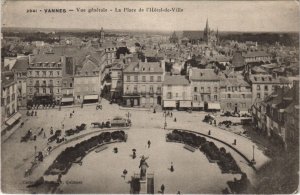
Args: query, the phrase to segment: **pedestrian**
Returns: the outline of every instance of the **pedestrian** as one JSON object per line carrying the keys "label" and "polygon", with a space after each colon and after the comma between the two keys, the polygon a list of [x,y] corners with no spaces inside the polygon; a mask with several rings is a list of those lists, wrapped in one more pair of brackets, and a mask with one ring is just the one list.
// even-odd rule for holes
{"label": "pedestrian", "polygon": [[174,122],[177,122],[176,116],[174,119]]}
{"label": "pedestrian", "polygon": [[124,169],[123,172],[124,180],[125,178],[127,173],[128,173],[126,169]]}
{"label": "pedestrian", "polygon": [[170,171],[173,172],[174,170],[173,162],[171,162],[171,164]]}
{"label": "pedestrian", "polygon": [[177,193],[177,195],[180,195],[181,194],[179,190]]}
{"label": "pedestrian", "polygon": [[209,129],[208,134],[209,135],[211,135],[211,131]]}
{"label": "pedestrian", "polygon": [[156,110],[154,109],[153,113],[156,113]]}
{"label": "pedestrian", "polygon": [[44,131],[44,138],[43,136],[44,140],[46,137],[46,133]]}
{"label": "pedestrian", "polygon": [[74,109],[73,111],[73,115],[75,113]]}
{"label": "pedestrian", "polygon": [[173,116],[172,111],[170,114],[172,118]]}
{"label": "pedestrian", "polygon": [[151,142],[152,141],[148,140],[148,148],[150,148]]}
{"label": "pedestrian", "polygon": [[35,111],[35,116],[37,116],[37,111]]}
{"label": "pedestrian", "polygon": [[64,129],[64,124],[62,124],[62,129]]}
{"label": "pedestrian", "polygon": [[165,188],[164,184],[162,184],[161,187],[161,193],[164,194]]}
{"label": "pedestrian", "polygon": [[72,113],[70,113],[70,118],[72,118]]}

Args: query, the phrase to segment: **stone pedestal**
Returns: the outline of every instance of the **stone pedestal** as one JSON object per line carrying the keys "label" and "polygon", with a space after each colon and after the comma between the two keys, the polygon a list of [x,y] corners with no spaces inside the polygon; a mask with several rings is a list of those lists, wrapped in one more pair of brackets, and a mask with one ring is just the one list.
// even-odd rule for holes
{"label": "stone pedestal", "polygon": [[138,193],[143,194],[147,194],[147,179],[143,180],[140,180],[140,192]]}

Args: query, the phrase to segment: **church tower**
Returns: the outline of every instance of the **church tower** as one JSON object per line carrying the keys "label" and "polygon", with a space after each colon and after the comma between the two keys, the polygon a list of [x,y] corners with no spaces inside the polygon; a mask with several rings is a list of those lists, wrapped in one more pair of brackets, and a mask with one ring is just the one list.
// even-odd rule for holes
{"label": "church tower", "polygon": [[103,43],[104,41],[105,36],[104,32],[103,27],[101,27],[100,34],[100,42]]}
{"label": "church tower", "polygon": [[208,23],[208,18],[206,21],[206,25],[204,30],[203,37],[205,42],[208,43],[210,39],[210,31]]}

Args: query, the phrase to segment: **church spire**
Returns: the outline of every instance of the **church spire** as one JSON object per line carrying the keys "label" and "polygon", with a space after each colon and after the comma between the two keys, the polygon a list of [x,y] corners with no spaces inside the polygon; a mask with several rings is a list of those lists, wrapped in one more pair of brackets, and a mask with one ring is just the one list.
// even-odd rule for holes
{"label": "church spire", "polygon": [[208,19],[207,17],[206,23],[206,27],[205,27],[208,32],[209,30]]}

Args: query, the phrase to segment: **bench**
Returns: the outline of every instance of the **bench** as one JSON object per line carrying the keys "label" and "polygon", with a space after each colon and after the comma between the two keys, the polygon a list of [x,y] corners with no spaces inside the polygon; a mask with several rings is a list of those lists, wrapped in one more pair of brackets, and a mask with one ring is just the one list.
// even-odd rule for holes
{"label": "bench", "polygon": [[189,145],[185,144],[184,147],[186,149],[192,152],[195,152],[195,148]]}

